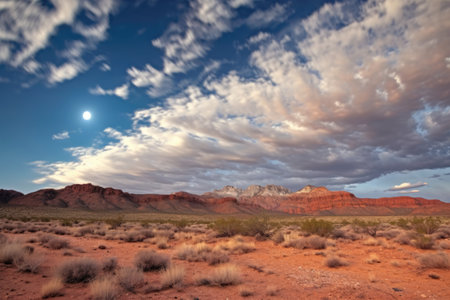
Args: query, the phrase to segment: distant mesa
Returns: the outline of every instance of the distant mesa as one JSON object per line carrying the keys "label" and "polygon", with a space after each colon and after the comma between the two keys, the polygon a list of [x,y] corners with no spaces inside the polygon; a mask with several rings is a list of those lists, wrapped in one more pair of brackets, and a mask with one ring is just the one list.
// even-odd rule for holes
{"label": "distant mesa", "polygon": [[25,195],[19,192],[11,190],[0,190],[0,201],[2,205],[38,207],[62,207],[95,210],[126,210],[134,209],[152,212],[185,213],[203,213],[225,214],[271,212],[304,215],[424,215],[450,215],[450,203],[434,200],[405,196],[373,199],[357,197],[353,194],[345,191],[331,191],[324,187],[317,187],[308,185],[294,192],[282,186],[276,185],[252,185],[244,189],[234,187],[229,185],[219,189],[199,195],[183,192],[177,192],[170,194],[133,194],[109,187],[105,188],[90,184],[74,184],[61,189],[43,189]]}

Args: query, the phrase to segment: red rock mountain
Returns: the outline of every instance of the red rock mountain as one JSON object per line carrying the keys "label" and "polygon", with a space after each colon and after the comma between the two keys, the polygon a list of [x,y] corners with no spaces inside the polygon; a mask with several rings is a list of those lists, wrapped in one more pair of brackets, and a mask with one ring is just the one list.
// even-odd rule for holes
{"label": "red rock mountain", "polygon": [[413,215],[421,214],[444,215],[450,214],[450,204],[437,200],[429,200],[407,196],[373,199],[358,198],[354,195],[345,191],[330,191],[324,187],[307,186],[296,192],[292,192],[281,186],[271,185],[263,186],[253,185],[244,190],[229,186],[201,195],[179,192],[167,195],[153,194],[135,194],[127,193],[117,189],[100,187],[89,184],[76,184],[60,189],[44,189],[26,195],[13,191],[0,190],[0,201],[9,205],[66,207],[99,210],[124,209],[138,209],[148,211],[194,213],[252,213],[262,211],[269,211],[292,214],[309,215]]}

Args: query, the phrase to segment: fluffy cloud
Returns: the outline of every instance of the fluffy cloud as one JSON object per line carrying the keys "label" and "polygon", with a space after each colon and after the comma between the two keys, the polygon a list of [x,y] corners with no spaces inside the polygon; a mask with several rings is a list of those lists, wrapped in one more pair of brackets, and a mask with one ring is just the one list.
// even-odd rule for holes
{"label": "fluffy cloud", "polygon": [[[115,140],[103,148],[81,147],[70,149],[75,161],[39,164],[43,175],[38,181],[60,183],[89,182],[120,187],[135,191],[170,192],[175,190],[204,191],[227,184],[246,186],[250,184],[283,184],[292,189],[308,184],[340,185],[364,182],[384,174],[399,171],[450,167],[449,117],[450,105],[448,97],[450,82],[446,60],[450,49],[450,19],[446,18],[450,11],[443,1],[370,1],[358,9],[346,3],[327,4],[318,12],[286,29],[287,36],[269,41],[251,54],[248,67],[257,75],[249,78],[235,70],[219,79],[207,79],[202,85],[189,87],[181,94],[167,99],[164,105],[134,112],[133,129],[123,132],[107,129],[107,134]],[[150,86],[159,75],[153,68],[131,71],[135,86]],[[152,76],[140,76],[143,70]]]}
{"label": "fluffy cloud", "polygon": [[[391,191],[400,191],[412,189],[419,187],[421,187],[427,185],[427,183],[425,182],[420,182],[413,184],[412,184],[408,182],[404,182],[399,185],[395,185],[388,190]],[[409,191],[407,192],[411,192],[413,191]]]}
{"label": "fluffy cloud", "polygon": [[125,100],[128,98],[129,92],[129,86],[127,83],[113,89],[107,90],[106,90],[101,87],[97,85],[96,88],[92,89],[89,90],[90,93],[96,95],[114,95],[121,98]]}
{"label": "fluffy cloud", "polygon": [[[66,61],[58,66],[53,64],[40,62],[40,68],[51,84],[74,78],[80,72],[85,71],[87,66],[82,57],[83,53],[88,49],[94,49],[97,43],[105,38],[109,22],[109,14],[113,12],[115,5],[115,0],[103,0],[99,1],[89,0],[66,1],[62,0],[54,0],[48,5],[43,5],[38,1],[9,1],[0,6],[0,63],[7,63],[14,67],[23,67],[26,72],[36,74],[36,68],[30,68],[30,61],[36,63],[35,56],[39,51],[47,48],[50,38],[57,34],[59,27],[67,24],[79,37],[73,42],[68,41],[69,46],[62,56]],[[77,14],[85,14],[88,25],[77,19]]]}
{"label": "fluffy cloud", "polygon": [[54,140],[62,140],[70,138],[69,132],[67,131],[63,131],[59,133],[53,135],[52,138]]}

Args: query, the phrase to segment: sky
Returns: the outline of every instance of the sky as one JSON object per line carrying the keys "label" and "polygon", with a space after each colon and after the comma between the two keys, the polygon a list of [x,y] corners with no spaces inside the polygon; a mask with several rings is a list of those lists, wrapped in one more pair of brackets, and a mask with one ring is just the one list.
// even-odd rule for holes
{"label": "sky", "polygon": [[[339,1],[192,0],[176,1],[148,0],[46,0],[36,1],[0,0],[0,188],[29,192],[48,187],[58,188],[75,183],[91,183],[137,193],[206,192],[228,185],[244,188],[253,184],[278,184],[295,191],[308,184],[325,186],[332,190],[346,190],[360,197],[387,197],[405,195],[450,201],[450,2],[445,0]],[[85,111],[91,112],[91,120],[82,119]]]}

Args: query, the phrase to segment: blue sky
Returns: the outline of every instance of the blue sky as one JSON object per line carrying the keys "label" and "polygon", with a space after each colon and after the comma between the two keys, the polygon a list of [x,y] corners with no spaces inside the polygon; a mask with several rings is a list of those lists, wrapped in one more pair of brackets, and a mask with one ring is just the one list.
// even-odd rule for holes
{"label": "blue sky", "polygon": [[[323,1],[201,0],[179,1],[54,0],[50,1],[0,1],[0,187],[28,192],[42,188],[89,182],[136,192],[170,193],[181,190],[202,193],[228,184],[243,187],[253,184],[281,184],[295,191],[307,184],[324,185],[334,190],[345,189],[361,197],[383,197],[407,195],[450,201],[450,35],[450,6],[447,1],[406,0],[390,1]],[[83,111],[91,111],[92,117],[89,121],[82,118]]]}

